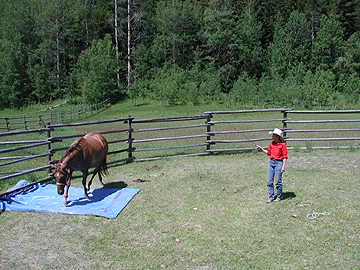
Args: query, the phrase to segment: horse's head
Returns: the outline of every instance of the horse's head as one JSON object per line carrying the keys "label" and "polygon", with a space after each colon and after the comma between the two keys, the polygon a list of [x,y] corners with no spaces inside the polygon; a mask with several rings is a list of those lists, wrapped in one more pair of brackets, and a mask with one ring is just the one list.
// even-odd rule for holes
{"label": "horse's head", "polygon": [[57,166],[51,165],[55,170],[53,177],[56,179],[57,191],[59,195],[63,195],[65,186],[66,185],[69,178],[70,173],[69,169],[63,168],[62,167],[60,162]]}

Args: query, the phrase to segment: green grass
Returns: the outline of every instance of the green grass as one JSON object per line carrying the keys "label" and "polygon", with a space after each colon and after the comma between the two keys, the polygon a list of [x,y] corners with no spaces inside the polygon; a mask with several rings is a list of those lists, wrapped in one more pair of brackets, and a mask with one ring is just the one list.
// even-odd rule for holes
{"label": "green grass", "polygon": [[[359,223],[360,149],[338,150],[307,150],[295,149],[289,151],[289,158],[283,180],[285,199],[277,203],[267,204],[266,171],[268,158],[259,151],[242,153],[167,159],[109,166],[110,175],[104,179],[105,183],[125,182],[129,188],[140,188],[139,192],[119,215],[116,219],[106,219],[101,217],[19,212],[0,212],[1,231],[0,236],[0,269],[164,269],[357,269],[359,262]],[[167,107],[150,102],[134,106],[130,101],[110,107],[105,111],[93,116],[89,120],[122,118],[130,114],[139,119],[200,114],[207,110],[223,110],[222,105],[209,108],[187,106]],[[315,211],[331,213],[311,220],[306,217]],[[72,186],[81,187],[80,173],[75,172]],[[86,131],[87,127],[60,131],[75,134]],[[100,188],[99,182],[95,178],[93,188]],[[150,182],[133,182],[137,179],[146,179]],[[116,128],[110,125],[107,129]]]}
{"label": "green grass", "polygon": [[[179,269],[357,269],[359,261],[359,202],[360,156],[358,150],[322,150],[309,152],[301,151],[289,151],[290,156],[283,180],[286,199],[278,203],[267,204],[266,175],[267,157],[259,152],[199,157],[179,158],[128,164],[110,168],[110,175],[105,182],[123,181],[131,188],[141,188],[139,192],[117,218],[112,220],[91,216],[73,216],[37,213],[2,212],[0,218],[2,226],[0,251],[3,269],[49,269],[55,266],[61,269],[96,269],[100,268],[121,269],[147,269],[154,268]],[[306,216],[314,211],[331,213],[311,220]],[[81,186],[80,179],[73,181],[73,186]],[[137,178],[150,180],[150,182],[134,182]]]}

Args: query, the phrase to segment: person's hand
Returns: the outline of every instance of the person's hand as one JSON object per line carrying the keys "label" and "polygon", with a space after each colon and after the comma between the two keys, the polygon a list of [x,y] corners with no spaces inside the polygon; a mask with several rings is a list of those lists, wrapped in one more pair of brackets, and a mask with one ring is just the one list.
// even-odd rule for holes
{"label": "person's hand", "polygon": [[256,145],[256,146],[258,150],[262,150],[262,147],[260,145]]}
{"label": "person's hand", "polygon": [[285,171],[285,167],[282,167],[281,172],[282,173],[286,172]]}

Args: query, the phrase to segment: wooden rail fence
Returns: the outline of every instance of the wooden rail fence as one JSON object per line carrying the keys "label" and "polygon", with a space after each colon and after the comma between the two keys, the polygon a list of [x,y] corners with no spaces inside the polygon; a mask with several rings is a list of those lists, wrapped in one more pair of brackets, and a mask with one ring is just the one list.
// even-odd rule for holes
{"label": "wooden rail fence", "polygon": [[110,103],[110,99],[107,99],[98,104],[97,103],[86,106],[73,107],[67,111],[59,110],[61,111],[52,110],[48,113],[40,113],[36,115],[22,115],[10,117],[0,117],[0,132],[10,131],[17,130],[21,130],[36,129],[42,127],[45,123],[49,122],[54,123],[66,123],[70,122],[77,121],[92,115],[106,108]]}
{"label": "wooden rail fence", "polygon": [[[29,130],[12,131],[0,133],[0,177],[0,181],[40,171],[46,171],[45,179],[51,177],[51,169],[50,164],[56,162],[74,139],[92,131],[105,135],[109,142],[108,165],[124,162],[153,160],[162,158],[213,154],[218,152],[245,151],[257,149],[255,144],[262,144],[265,148],[271,139],[268,133],[275,127],[279,127],[284,130],[285,138],[289,148],[312,148],[316,149],[325,148],[358,148],[360,138],[360,110],[312,111],[297,111],[286,108],[231,111],[208,111],[201,115],[170,117],[146,119],[135,119],[130,116],[124,118],[100,121],[69,123],[46,123],[42,128]],[[35,159],[43,159],[44,164],[34,169],[31,162]],[[22,140],[15,138],[31,138],[37,139]],[[74,134],[74,130],[80,130],[81,134]],[[13,168],[6,171],[3,168]],[[55,136],[58,132],[61,136]]]}

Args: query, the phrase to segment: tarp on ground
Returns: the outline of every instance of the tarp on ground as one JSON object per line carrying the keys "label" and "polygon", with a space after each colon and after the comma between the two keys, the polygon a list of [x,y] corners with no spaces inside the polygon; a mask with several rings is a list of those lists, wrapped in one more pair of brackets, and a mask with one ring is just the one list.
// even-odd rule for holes
{"label": "tarp on ground", "polygon": [[[91,215],[100,216],[108,218],[115,218],[130,201],[139,191],[139,189],[127,188],[109,188],[91,189],[88,193],[88,198],[82,198],[84,193],[83,188],[70,187],[68,201],[67,205],[62,205],[63,197],[57,194],[57,186],[52,184],[44,184],[39,183],[4,196],[0,197],[0,209],[10,211],[44,212],[49,213],[56,213],[74,215]],[[29,184],[29,182],[25,180],[20,180],[14,187],[8,190],[13,190]]]}

